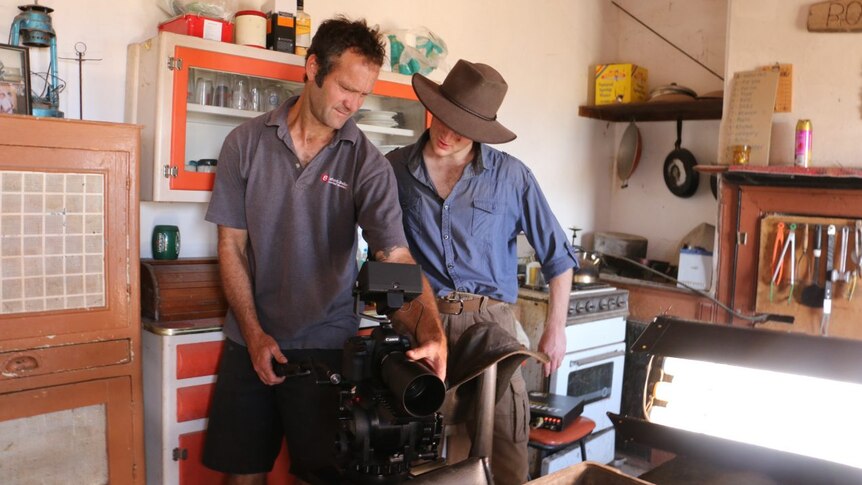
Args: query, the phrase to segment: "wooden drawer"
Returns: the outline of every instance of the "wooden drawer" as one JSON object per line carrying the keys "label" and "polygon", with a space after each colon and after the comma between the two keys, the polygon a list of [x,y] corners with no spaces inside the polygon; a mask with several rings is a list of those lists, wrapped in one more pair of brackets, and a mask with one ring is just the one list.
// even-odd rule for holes
{"label": "wooden drawer", "polygon": [[176,351],[177,355],[177,379],[181,379],[204,376],[215,375],[218,369],[218,365],[224,345],[224,341],[214,341],[212,342],[205,342],[177,345]]}
{"label": "wooden drawer", "polygon": [[209,409],[214,389],[214,383],[180,388],[177,391],[177,421],[182,422],[205,418],[209,415]]}
{"label": "wooden drawer", "polygon": [[24,377],[81,370],[98,367],[129,363],[131,359],[130,344],[129,340],[123,339],[114,341],[98,342],[0,353],[0,381]]}

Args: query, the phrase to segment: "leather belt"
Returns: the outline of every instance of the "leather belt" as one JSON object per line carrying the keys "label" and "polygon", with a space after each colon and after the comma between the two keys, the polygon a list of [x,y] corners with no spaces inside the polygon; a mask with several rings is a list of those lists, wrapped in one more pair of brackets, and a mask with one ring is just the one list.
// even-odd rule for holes
{"label": "leather belt", "polygon": [[467,313],[478,312],[495,305],[505,303],[504,301],[494,299],[489,297],[477,295],[454,294],[447,297],[436,299],[437,303],[438,309],[441,314],[456,315]]}

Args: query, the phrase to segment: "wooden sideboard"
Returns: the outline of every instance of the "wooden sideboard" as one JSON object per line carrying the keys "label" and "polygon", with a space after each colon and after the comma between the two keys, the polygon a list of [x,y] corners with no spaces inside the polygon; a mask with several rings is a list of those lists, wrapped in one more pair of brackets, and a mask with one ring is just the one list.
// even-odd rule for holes
{"label": "wooden sideboard", "polygon": [[140,336],[138,178],[140,130],[138,126],[19,116],[0,115],[0,324],[0,459],[3,483],[86,483],[145,484]]}

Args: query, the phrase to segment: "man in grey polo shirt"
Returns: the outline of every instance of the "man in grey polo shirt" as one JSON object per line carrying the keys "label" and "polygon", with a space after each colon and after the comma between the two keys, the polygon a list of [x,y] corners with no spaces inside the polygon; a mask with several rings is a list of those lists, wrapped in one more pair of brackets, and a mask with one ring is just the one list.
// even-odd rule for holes
{"label": "man in grey polo shirt", "polygon": [[[350,119],[374,86],[385,54],[378,33],[361,22],[337,18],[321,23],[308,51],[305,90],[275,110],[235,128],[223,144],[207,220],[218,225],[218,251],[224,289],[230,308],[223,327],[227,340],[220,366],[208,427],[203,462],[209,467],[232,475],[230,483],[263,483],[286,435],[293,474],[316,474],[331,464],[337,427],[337,391],[332,387],[315,385],[313,377],[285,379],[274,374],[271,361],[315,361],[340,371],[342,346],[358,329],[351,292],[356,275],[357,223],[377,261],[413,263],[400,222],[401,215],[392,168]],[[447,349],[430,286],[424,281],[425,291],[412,313],[396,312],[395,327],[412,333],[417,345],[407,357],[424,360],[444,379]]]}

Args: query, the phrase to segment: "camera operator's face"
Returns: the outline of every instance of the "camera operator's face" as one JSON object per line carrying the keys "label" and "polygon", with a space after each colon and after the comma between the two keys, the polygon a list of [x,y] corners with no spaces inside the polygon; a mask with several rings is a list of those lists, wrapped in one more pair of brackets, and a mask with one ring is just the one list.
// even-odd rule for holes
{"label": "camera operator's face", "polygon": [[[367,95],[371,93],[380,71],[380,67],[369,61],[363,56],[349,50],[345,52],[335,60],[332,69],[324,79],[321,87],[314,82],[307,82],[305,88],[312,113],[319,122],[332,129],[340,129],[348,119],[356,113],[362,105]],[[315,79],[319,65],[316,56],[310,56],[307,65],[307,74],[309,79]]]}

